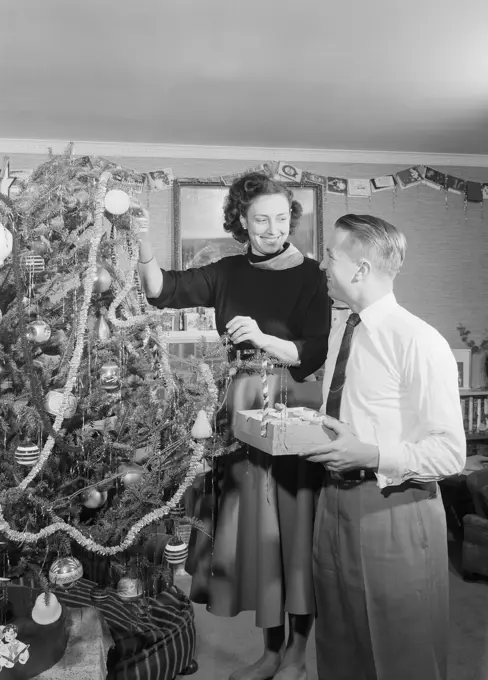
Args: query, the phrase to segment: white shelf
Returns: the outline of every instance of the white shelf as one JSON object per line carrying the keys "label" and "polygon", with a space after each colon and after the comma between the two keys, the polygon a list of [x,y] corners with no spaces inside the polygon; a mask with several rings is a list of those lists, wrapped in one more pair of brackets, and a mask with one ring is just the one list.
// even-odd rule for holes
{"label": "white shelf", "polygon": [[188,331],[169,331],[164,334],[168,342],[173,343],[189,344],[190,343],[198,343],[203,339],[209,342],[220,342],[220,336],[216,330],[190,330]]}

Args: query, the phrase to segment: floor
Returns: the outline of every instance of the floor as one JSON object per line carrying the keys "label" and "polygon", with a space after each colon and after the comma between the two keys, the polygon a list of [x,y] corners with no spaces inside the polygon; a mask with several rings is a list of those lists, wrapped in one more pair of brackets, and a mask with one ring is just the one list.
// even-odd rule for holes
{"label": "floor", "polygon": [[[451,628],[451,640],[449,670],[449,680],[488,680],[488,581],[482,581],[467,583],[462,580],[460,573],[460,543],[451,539],[450,544]],[[203,605],[194,605],[198,639],[197,660],[200,668],[197,673],[189,677],[193,680],[227,680],[233,671],[250,663],[258,658],[262,652],[262,642],[261,631],[254,627],[254,612],[245,612],[232,619],[217,617],[208,613]],[[307,652],[308,680],[317,680],[315,657],[315,645],[312,633]],[[177,585],[187,592],[189,592],[190,576],[182,576],[177,578]]]}

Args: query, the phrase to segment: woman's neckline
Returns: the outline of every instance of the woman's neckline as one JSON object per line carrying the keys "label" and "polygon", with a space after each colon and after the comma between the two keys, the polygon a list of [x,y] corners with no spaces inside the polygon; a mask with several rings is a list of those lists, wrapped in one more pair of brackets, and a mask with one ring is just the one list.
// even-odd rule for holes
{"label": "woman's neckline", "polygon": [[273,259],[281,254],[289,247],[290,243],[286,242],[281,250],[277,252],[271,254],[260,256],[262,255],[257,255],[253,253],[250,247],[247,252],[247,257],[250,262],[254,263],[267,261]]}

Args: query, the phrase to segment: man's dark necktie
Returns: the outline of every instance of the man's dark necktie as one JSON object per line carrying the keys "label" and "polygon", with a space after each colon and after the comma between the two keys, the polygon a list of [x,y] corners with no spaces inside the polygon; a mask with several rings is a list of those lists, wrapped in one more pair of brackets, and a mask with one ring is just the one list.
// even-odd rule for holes
{"label": "man's dark necktie", "polygon": [[346,326],[337,358],[326,404],[326,414],[339,420],[340,418],[340,410],[342,394],[345,381],[346,371],[346,367],[350,352],[352,336],[355,328],[361,321],[359,314],[353,313],[347,318]]}
{"label": "man's dark necktie", "polygon": [[[342,394],[345,381],[346,371],[346,367],[350,352],[353,333],[355,328],[361,321],[359,314],[353,313],[347,318],[346,326],[337,358],[332,379],[326,404],[326,414],[338,420],[340,419],[340,410]],[[335,479],[340,479],[342,474],[330,471],[330,475]]]}

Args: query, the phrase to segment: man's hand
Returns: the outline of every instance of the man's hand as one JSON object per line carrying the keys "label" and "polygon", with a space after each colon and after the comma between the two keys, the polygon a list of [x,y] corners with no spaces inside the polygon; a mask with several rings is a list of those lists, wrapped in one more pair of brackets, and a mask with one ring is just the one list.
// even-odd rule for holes
{"label": "man's hand", "polygon": [[327,469],[333,472],[343,472],[354,469],[378,469],[379,455],[378,447],[361,442],[352,431],[350,425],[329,416],[324,416],[322,425],[324,432],[330,436],[327,430],[331,430],[338,436],[334,440],[315,447],[310,451],[299,455],[309,461],[322,463]]}
{"label": "man's hand", "polygon": [[256,348],[261,349],[265,346],[267,336],[261,332],[257,323],[254,319],[244,316],[236,316],[226,324],[226,328],[231,340],[235,344],[239,344],[243,342],[249,342]]}

